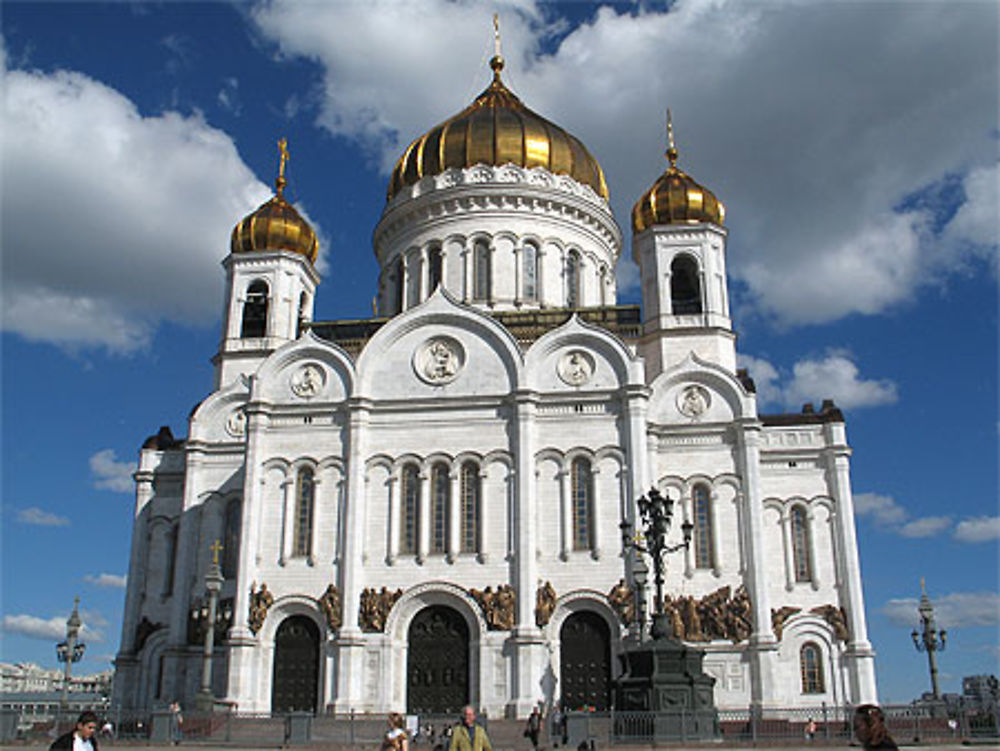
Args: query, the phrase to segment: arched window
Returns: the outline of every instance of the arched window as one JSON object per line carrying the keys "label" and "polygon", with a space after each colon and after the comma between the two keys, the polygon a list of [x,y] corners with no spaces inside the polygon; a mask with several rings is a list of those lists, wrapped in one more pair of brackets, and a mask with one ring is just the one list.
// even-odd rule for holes
{"label": "arched window", "polygon": [[264,281],[258,280],[250,284],[247,290],[243,311],[241,331],[241,338],[258,338],[266,336],[268,309],[268,286]]}
{"label": "arched window", "polygon": [[696,484],[693,490],[692,506],[694,527],[693,534],[693,542],[696,568],[707,569],[714,567],[713,543],[713,533],[710,506],[711,501],[709,487],[704,484]]}
{"label": "arched window", "polygon": [[702,303],[698,267],[696,261],[690,255],[682,254],[676,257],[671,264],[671,280],[670,284],[672,313],[676,315],[689,314],[698,314],[702,312]]}
{"label": "arched window", "polygon": [[450,497],[450,482],[448,466],[444,462],[434,463],[431,473],[431,552],[444,554],[447,550],[448,528],[448,512]]}
{"label": "arched window", "polygon": [[579,307],[580,303],[580,257],[577,251],[573,250],[567,255],[566,264],[567,306],[572,308]]}
{"label": "arched window", "polygon": [[800,668],[803,694],[816,694],[825,692],[824,678],[822,662],[822,652],[817,644],[810,642],[803,645],[800,651]]}
{"label": "arched window", "polygon": [[441,283],[443,272],[443,259],[442,252],[440,247],[435,246],[431,248],[428,254],[428,294],[432,294]]}
{"label": "arched window", "polygon": [[397,260],[396,265],[396,272],[395,276],[396,280],[396,312],[402,312],[404,308],[405,294],[405,262],[401,255]]}
{"label": "arched window", "polygon": [[801,506],[796,505],[792,509],[790,515],[793,556],[793,563],[796,582],[808,582],[812,580],[812,575],[810,561],[810,548],[811,542],[807,522],[806,510]]}
{"label": "arched window", "polygon": [[609,286],[608,271],[607,267],[602,265],[599,271],[600,299],[601,305],[603,306],[608,304],[608,288]]}
{"label": "arched window", "polygon": [[522,270],[523,276],[522,293],[524,300],[536,300],[538,295],[537,285],[538,281],[538,250],[536,245],[530,241],[523,244],[522,257]]}
{"label": "arched window", "polygon": [[474,247],[474,299],[479,300],[489,300],[491,295],[491,261],[490,248],[484,240],[476,240]]}
{"label": "arched window", "polygon": [[416,464],[408,464],[403,468],[401,482],[401,494],[402,522],[400,530],[400,552],[405,553],[416,553],[417,549],[418,529],[419,481],[419,470]]}
{"label": "arched window", "polygon": [[228,580],[236,578],[238,566],[241,513],[241,502],[239,498],[233,498],[226,505],[223,528],[223,543],[222,575]]}
{"label": "arched window", "polygon": [[467,461],[462,464],[460,477],[461,511],[460,546],[461,552],[466,553],[477,552],[479,548],[479,539],[478,534],[481,493],[479,468],[473,461]]}
{"label": "arched window", "polygon": [[593,487],[590,461],[585,458],[575,458],[571,465],[571,497],[572,519],[573,549],[578,550],[586,550],[592,548],[593,514]]}
{"label": "arched window", "polygon": [[298,474],[298,483],[296,497],[296,505],[294,519],[293,546],[293,556],[307,557],[312,554],[312,535],[315,500],[315,483],[313,471],[304,467]]}
{"label": "arched window", "polygon": [[413,307],[420,303],[421,261],[418,255],[412,255],[407,263],[407,307]]}

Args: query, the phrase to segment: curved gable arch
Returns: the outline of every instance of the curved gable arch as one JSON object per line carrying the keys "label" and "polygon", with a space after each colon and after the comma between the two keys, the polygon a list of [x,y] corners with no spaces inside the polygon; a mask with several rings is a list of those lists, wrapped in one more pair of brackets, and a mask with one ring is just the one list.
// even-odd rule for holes
{"label": "curved gable arch", "polygon": [[[525,354],[525,386],[542,391],[571,390],[575,387],[563,382],[556,374],[558,354],[560,350],[580,349],[594,357],[594,369],[587,382],[576,388],[582,390],[605,389],[616,389],[629,385],[644,385],[644,369],[641,359],[635,357],[621,339],[604,329],[582,320],[575,314],[562,325],[547,332],[534,342]],[[606,363],[611,372],[602,373],[601,363]]]}
{"label": "curved gable arch", "polygon": [[284,345],[271,354],[261,366],[254,381],[252,398],[275,402],[288,400],[292,398],[288,383],[289,373],[300,362],[318,362],[323,368],[325,381],[319,393],[310,401],[315,402],[343,401],[354,393],[357,378],[355,366],[349,354],[336,344],[318,337],[311,329],[298,339]]}
{"label": "curved gable arch", "polygon": [[[702,360],[692,352],[684,360],[658,375],[650,386],[652,393],[649,406],[649,419],[651,423],[668,424],[688,420],[679,414],[675,401],[677,388],[682,384],[691,383],[700,385],[724,402],[723,414],[718,416],[726,421],[734,419],[755,419],[757,415],[756,401],[753,395],[747,392],[735,375],[719,365]],[[704,421],[715,421],[711,406]]]}

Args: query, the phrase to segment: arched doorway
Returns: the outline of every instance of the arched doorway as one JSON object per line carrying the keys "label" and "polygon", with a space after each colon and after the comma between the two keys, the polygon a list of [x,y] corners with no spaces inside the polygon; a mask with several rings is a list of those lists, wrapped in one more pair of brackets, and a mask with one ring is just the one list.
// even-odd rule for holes
{"label": "arched doorway", "polygon": [[561,656],[560,663],[562,686],[561,694],[563,707],[572,710],[587,706],[600,710],[608,710],[610,702],[610,631],[604,619],[589,610],[571,614],[565,621],[560,630]]}
{"label": "arched doorway", "polygon": [[288,712],[295,711],[316,712],[318,700],[319,666],[319,630],[313,621],[305,616],[292,616],[283,621],[277,630],[275,641],[272,695],[272,712]]}
{"label": "arched doorway", "polygon": [[469,692],[469,630],[464,618],[451,607],[434,605],[423,609],[413,618],[408,631],[407,688],[407,712],[413,714],[455,714],[470,701]]}

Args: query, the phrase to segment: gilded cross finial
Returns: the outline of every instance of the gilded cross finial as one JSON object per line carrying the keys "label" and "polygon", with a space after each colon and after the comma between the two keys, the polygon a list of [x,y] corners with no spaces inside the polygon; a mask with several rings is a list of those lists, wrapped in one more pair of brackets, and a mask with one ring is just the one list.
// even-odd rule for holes
{"label": "gilded cross finial", "polygon": [[216,539],[210,548],[213,554],[213,564],[218,566],[219,562],[219,553],[224,549],[220,541],[221,540]]}
{"label": "gilded cross finial", "polygon": [[922,595],[926,595],[925,584],[925,579],[926,578],[922,577],[920,579],[920,583]]}
{"label": "gilded cross finial", "polygon": [[287,139],[283,137],[277,143],[279,150],[279,174],[276,183],[277,191],[280,196],[286,183],[285,172],[286,164],[290,157],[287,147]]}
{"label": "gilded cross finial", "polygon": [[499,74],[504,66],[504,61],[501,52],[501,40],[499,26],[499,18],[498,13],[493,13],[494,40],[494,55],[490,62],[490,66],[494,73],[494,80],[499,80]]}
{"label": "gilded cross finial", "polygon": [[672,168],[676,167],[676,161],[678,156],[678,152],[675,145],[673,129],[671,112],[669,108],[667,108],[667,115],[666,122],[668,146],[666,155],[670,162]]}

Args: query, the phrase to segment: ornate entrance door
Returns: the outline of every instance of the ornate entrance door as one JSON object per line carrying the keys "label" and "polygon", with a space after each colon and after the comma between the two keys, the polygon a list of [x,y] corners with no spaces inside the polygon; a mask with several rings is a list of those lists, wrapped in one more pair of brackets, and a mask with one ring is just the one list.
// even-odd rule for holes
{"label": "ornate entrance door", "polygon": [[274,663],[272,690],[272,712],[306,711],[315,712],[317,707],[319,674],[319,632],[312,620],[304,616],[292,616],[283,621],[278,628],[275,638]]}
{"label": "ornate entrance door", "polygon": [[445,606],[435,605],[422,609],[412,621],[408,631],[407,690],[407,712],[413,714],[457,714],[469,701],[469,631],[464,618],[455,610]]}
{"label": "ornate entrance door", "polygon": [[610,702],[610,633],[606,623],[597,613],[582,611],[569,616],[560,630],[561,656],[562,703],[565,708],[574,710],[587,705],[599,710],[608,710]]}

